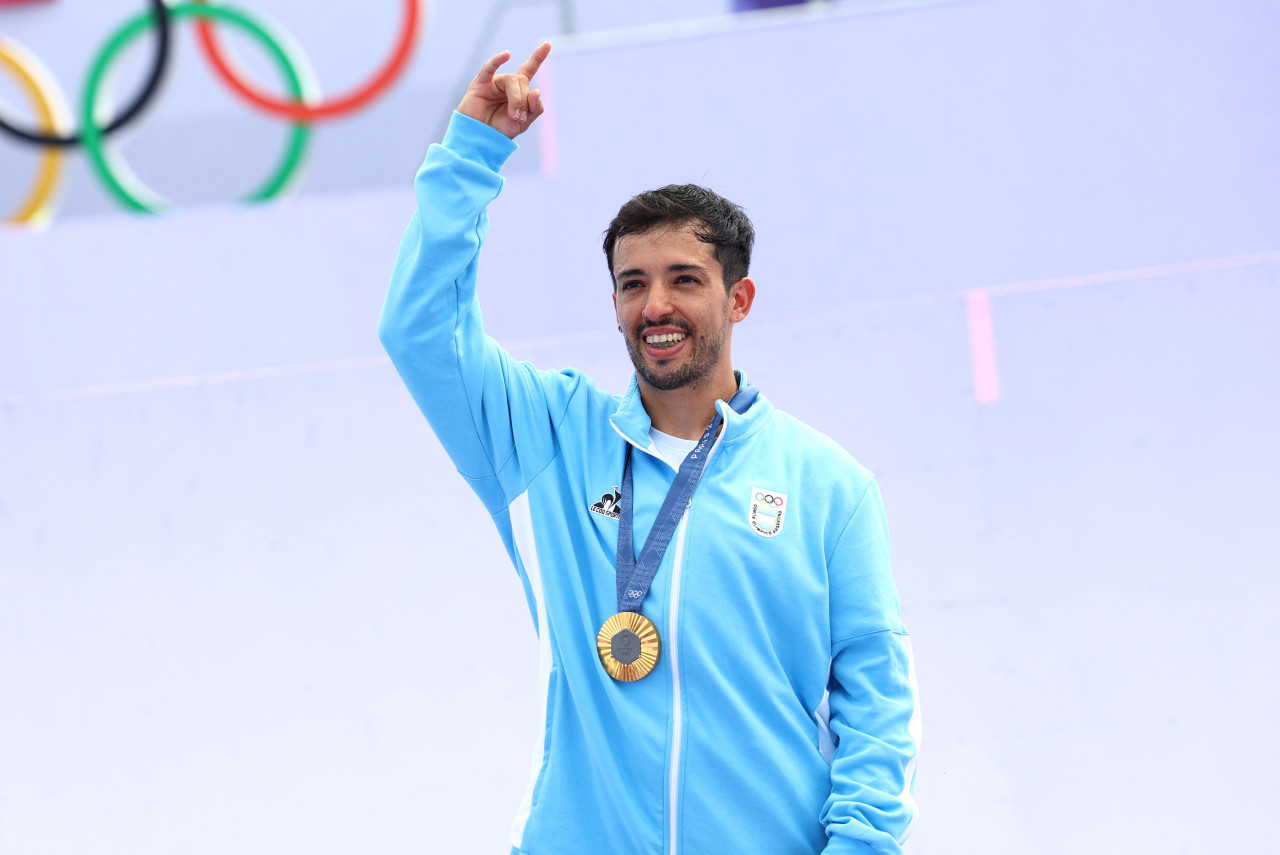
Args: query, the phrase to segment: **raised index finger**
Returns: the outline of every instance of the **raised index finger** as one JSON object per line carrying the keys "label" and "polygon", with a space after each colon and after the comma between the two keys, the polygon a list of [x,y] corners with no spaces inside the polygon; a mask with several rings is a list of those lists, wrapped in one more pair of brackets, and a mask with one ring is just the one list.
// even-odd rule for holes
{"label": "raised index finger", "polygon": [[551,50],[551,46],[550,42],[544,42],[533,51],[529,58],[520,68],[518,73],[528,79],[532,79],[548,56]]}

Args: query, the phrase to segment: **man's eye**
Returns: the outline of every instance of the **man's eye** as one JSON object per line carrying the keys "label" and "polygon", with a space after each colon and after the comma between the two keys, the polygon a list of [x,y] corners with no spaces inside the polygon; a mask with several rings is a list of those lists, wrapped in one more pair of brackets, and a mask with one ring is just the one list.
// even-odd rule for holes
{"label": "man's eye", "polygon": [[640,287],[642,283],[637,280],[630,280],[622,283],[620,286],[620,290],[628,290],[634,287]]}

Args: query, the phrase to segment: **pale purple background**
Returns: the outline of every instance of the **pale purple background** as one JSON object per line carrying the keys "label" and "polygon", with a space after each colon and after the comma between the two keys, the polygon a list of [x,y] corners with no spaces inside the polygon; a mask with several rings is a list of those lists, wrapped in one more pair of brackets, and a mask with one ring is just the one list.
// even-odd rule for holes
{"label": "pale purple background", "polygon": [[[908,851],[925,854],[1258,852],[1271,845],[1265,821],[1280,799],[1280,590],[1277,540],[1280,414],[1280,8],[1267,0],[992,0],[935,4],[847,3],[560,40],[547,83],[553,111],[513,164],[481,269],[488,328],[519,355],[545,367],[578,366],[618,390],[629,370],[612,325],[599,233],[623,198],[655,183],[701,180],[748,207],[759,228],[756,310],[736,335],[735,360],[778,405],[833,435],[879,475],[891,520],[895,564],[924,694],[925,747],[916,791],[924,813]],[[162,220],[127,217],[69,192],[65,215],[44,233],[0,232],[0,855],[506,852],[506,830],[526,785],[535,714],[535,644],[520,589],[483,510],[451,468],[380,351],[373,332],[398,238],[411,209],[411,163],[388,189],[373,172],[357,187],[319,155],[298,198],[268,207],[189,206]],[[1001,399],[976,403],[964,292],[1047,279],[1049,286],[991,291]],[[213,189],[141,150],[134,168],[167,173],[196,200]],[[385,116],[354,120],[343,135],[408,135]],[[1101,273],[1110,281],[1073,287],[1059,278]]]}

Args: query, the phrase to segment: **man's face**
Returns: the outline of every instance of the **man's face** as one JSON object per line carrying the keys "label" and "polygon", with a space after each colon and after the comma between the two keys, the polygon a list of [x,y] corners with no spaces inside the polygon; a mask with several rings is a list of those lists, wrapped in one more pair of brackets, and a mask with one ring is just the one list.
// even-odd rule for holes
{"label": "man's face", "polygon": [[[740,295],[725,292],[721,266],[714,257],[712,245],[699,241],[691,226],[661,228],[620,238],[614,248],[614,301],[618,321],[638,377],[654,389],[664,391],[707,383],[731,371],[728,343],[732,324],[746,315],[751,300],[744,305]],[[748,279],[734,285],[735,293],[744,282],[754,292]]]}

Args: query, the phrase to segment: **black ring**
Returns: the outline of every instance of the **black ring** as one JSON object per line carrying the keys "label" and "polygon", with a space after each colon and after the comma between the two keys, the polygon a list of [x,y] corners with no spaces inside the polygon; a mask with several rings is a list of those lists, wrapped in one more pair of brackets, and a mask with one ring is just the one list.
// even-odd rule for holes
{"label": "black ring", "polygon": [[[171,33],[169,11],[164,0],[151,0],[152,11],[159,34],[155,58],[144,86],[133,102],[101,132],[104,137],[113,133],[133,121],[147,107],[159,88],[169,63]],[[19,140],[36,145],[69,147],[79,145],[82,140],[82,133],[62,136],[32,131],[16,127],[0,116],[0,130]]]}

